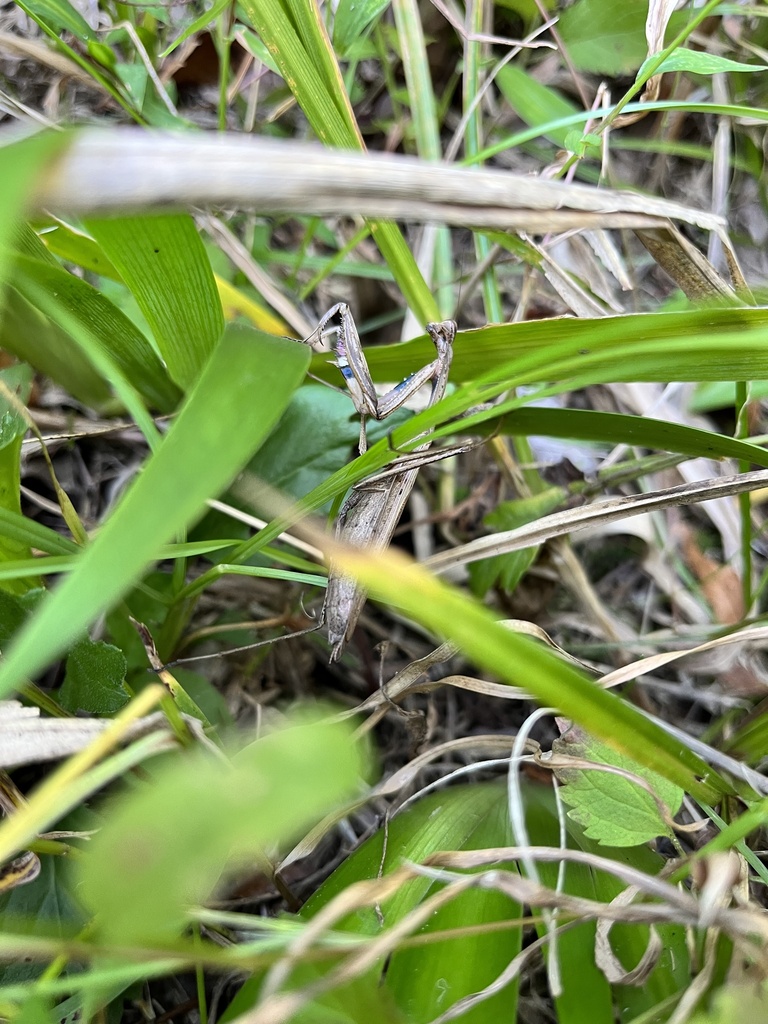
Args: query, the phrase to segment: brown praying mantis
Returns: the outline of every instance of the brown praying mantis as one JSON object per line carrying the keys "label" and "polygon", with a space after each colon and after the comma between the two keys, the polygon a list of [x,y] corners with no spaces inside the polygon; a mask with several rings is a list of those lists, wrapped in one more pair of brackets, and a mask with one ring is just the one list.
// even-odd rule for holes
{"label": "brown praying mantis", "polygon": [[[367,449],[365,422],[367,418],[384,419],[410,399],[425,384],[432,382],[428,406],[436,404],[445,394],[457,327],[453,320],[427,324],[426,330],[436,350],[436,358],[382,396],[377,395],[351,311],[346,303],[337,303],[323,316],[308,342],[322,334],[335,318],[337,335],[333,348],[336,362],[344,377],[354,405],[361,418],[359,449],[361,454]],[[383,473],[355,486],[342,505],[336,524],[336,539],[342,543],[370,550],[382,550],[388,546],[414,484],[420,467],[427,461],[468,450],[472,445],[460,445],[435,455],[424,456],[431,443],[428,439]],[[331,561],[326,596],[318,623],[308,629],[288,634],[276,639],[283,640],[316,630],[325,623],[329,641],[332,646],[331,661],[337,661],[355,628],[365,602],[365,592],[353,578],[339,571]],[[175,665],[220,656],[215,654],[178,659],[170,664]],[[246,645],[227,652],[232,653],[276,642],[269,640]]]}
{"label": "brown praying mantis", "polygon": [[[367,449],[365,418],[384,419],[401,406],[428,382],[432,382],[428,406],[432,406],[445,395],[453,351],[452,346],[457,327],[453,320],[427,324],[426,330],[436,349],[436,358],[382,396],[377,396],[350,307],[344,303],[337,303],[320,320],[315,334],[322,334],[334,319],[338,320],[334,354],[361,420],[359,449],[361,454]],[[357,485],[345,500],[336,521],[336,537],[340,542],[371,550],[387,548],[415,482],[422,460],[416,463],[409,456],[408,467]],[[337,570],[331,561],[327,591],[322,612],[332,650],[331,661],[337,661],[356,626],[365,601],[365,591],[349,576]],[[412,454],[427,451],[431,442],[427,441],[415,448]]]}

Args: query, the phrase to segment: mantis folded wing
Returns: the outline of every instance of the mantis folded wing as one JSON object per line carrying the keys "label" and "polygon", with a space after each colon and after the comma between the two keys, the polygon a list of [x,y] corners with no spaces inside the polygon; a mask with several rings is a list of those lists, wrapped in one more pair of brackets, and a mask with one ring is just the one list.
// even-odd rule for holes
{"label": "mantis folded wing", "polygon": [[[452,356],[456,325],[453,320],[428,324],[426,329],[436,349],[436,358],[382,397],[377,397],[349,307],[340,302],[324,316],[317,330],[322,330],[334,316],[339,316],[340,322],[335,349],[337,363],[344,375],[354,403],[362,419],[360,443],[361,454],[366,449],[365,416],[383,419],[400,406],[424,384],[432,380],[429,407],[439,401],[445,393]],[[387,548],[419,472],[417,467],[355,488],[346,500],[337,518],[336,535],[338,540],[358,547],[379,550]],[[331,661],[338,659],[354,630],[365,601],[365,593],[352,578],[337,571],[331,563],[323,614],[332,648]],[[431,446],[427,441],[413,451],[422,452]]]}

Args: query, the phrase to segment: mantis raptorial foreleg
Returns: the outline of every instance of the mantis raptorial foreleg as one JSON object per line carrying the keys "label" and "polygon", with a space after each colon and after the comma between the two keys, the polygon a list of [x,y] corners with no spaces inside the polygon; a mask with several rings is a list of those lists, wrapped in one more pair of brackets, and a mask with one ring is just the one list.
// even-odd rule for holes
{"label": "mantis raptorial foreleg", "polygon": [[[361,418],[361,428],[359,449],[361,454],[368,448],[364,424],[368,416],[380,421],[399,408],[431,380],[436,382],[445,362],[444,348],[438,347],[436,359],[411,375],[382,396],[378,396],[373,383],[354,320],[348,305],[342,302],[333,306],[321,319],[315,333],[321,335],[331,321],[337,320],[337,336],[333,347],[337,365],[341,371],[355,407]],[[446,321],[441,324],[431,324],[426,328],[444,328],[448,324],[452,325],[454,335],[456,328],[454,321]],[[446,375],[451,359],[449,342],[447,361],[445,368]]]}
{"label": "mantis raptorial foreleg", "polygon": [[[349,307],[340,302],[324,316],[317,330],[322,330],[333,317],[339,316],[340,322],[335,350],[337,363],[345,377],[355,405],[363,418],[368,414],[380,420],[397,409],[425,383],[433,381],[429,404],[433,405],[445,395],[457,324],[453,321],[427,324],[427,331],[436,349],[436,358],[382,397],[377,396]],[[419,472],[417,466],[369,484],[363,483],[353,490],[342,507],[336,523],[336,539],[358,547],[380,550],[388,546]],[[365,593],[352,578],[336,571],[332,562],[323,612],[332,649],[331,660],[337,660],[355,628],[365,600]],[[414,450],[421,453],[429,448],[431,442],[427,441]],[[361,452],[365,450],[364,421],[360,444]]]}

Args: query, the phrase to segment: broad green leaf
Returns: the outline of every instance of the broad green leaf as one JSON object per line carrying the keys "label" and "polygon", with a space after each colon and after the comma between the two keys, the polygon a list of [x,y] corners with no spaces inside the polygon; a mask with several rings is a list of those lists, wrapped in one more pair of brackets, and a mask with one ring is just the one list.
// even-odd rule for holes
{"label": "broad green leaf", "polygon": [[121,61],[115,69],[115,75],[122,85],[124,93],[129,99],[133,107],[138,111],[142,111],[149,93],[153,87],[151,83],[145,66],[142,62],[128,63]]}
{"label": "broad green leaf", "polygon": [[[636,71],[646,57],[645,22],[648,10],[647,0],[579,0],[561,13],[558,24],[558,31],[576,67],[597,74],[620,76]],[[668,34],[670,39],[686,24],[687,18],[685,12],[679,12],[670,19]]]}
{"label": "broad green leaf", "polygon": [[[403,950],[394,954],[388,967],[385,984],[411,1020],[431,1020],[462,998],[479,991],[497,978],[522,947],[523,929],[512,925],[499,932],[494,930],[494,924],[516,921],[522,910],[520,904],[490,887],[469,890],[436,911],[417,934],[425,936],[473,927],[479,929],[471,940],[472,955],[468,957],[465,942],[459,939],[434,940],[421,947]],[[432,811],[452,821],[455,837],[447,837],[443,849],[469,850],[508,845],[512,840],[508,824],[506,804],[501,789],[494,787],[498,798],[479,821],[467,812],[466,798],[478,799],[478,786],[466,786],[466,793],[451,789]],[[460,1019],[468,1024],[488,1024],[492,1021],[516,1019],[519,983],[516,979],[494,996],[462,1014]],[[411,813],[421,818],[428,833],[430,821],[417,803]],[[389,917],[386,903],[382,907],[385,923],[398,920],[394,913]],[[517,865],[501,863],[498,868],[515,871]],[[476,822],[470,833],[461,818]],[[407,849],[400,851],[400,858],[412,859]],[[427,895],[434,893],[440,886],[434,886]]]}
{"label": "broad green leaf", "polygon": [[219,297],[208,258],[192,218],[186,214],[147,216],[88,220],[86,225],[133,294],[153,332],[156,344],[174,382],[184,390],[195,381],[220,338],[224,325]]}
{"label": "broad green leaf", "polygon": [[[85,915],[73,897],[66,875],[64,858],[49,856],[41,858],[41,872],[35,880],[0,896],[0,916],[3,920],[4,930],[12,930],[12,924],[22,929],[26,934],[71,937],[85,924]],[[40,976],[45,965],[21,958],[17,962],[3,964],[0,968],[0,984],[6,985],[30,980]],[[93,827],[92,820],[87,827]]]}
{"label": "broad green leaf", "polygon": [[73,263],[95,274],[119,281],[120,276],[95,240],[68,224],[58,222],[42,229],[39,237],[42,247],[64,260]]}
{"label": "broad green leaf", "polygon": [[[559,1021],[565,1024],[596,1024],[599,1020],[612,1024],[616,1018],[628,1024],[638,1015],[687,987],[690,982],[690,969],[685,927],[676,924],[656,926],[664,947],[657,966],[641,986],[610,986],[595,963],[594,946],[595,925],[588,921],[561,935],[558,941],[558,960],[563,974],[564,992],[555,1002]],[[586,837],[577,823],[567,816],[564,823],[568,836],[568,846],[619,862],[653,877],[659,874],[666,862],[660,855],[645,845],[629,848],[607,848]],[[531,844],[553,847],[560,843],[560,817],[551,789],[540,786],[529,786],[524,789],[527,830]],[[609,903],[625,889],[625,882],[608,873],[570,862],[565,869],[564,888],[570,894]],[[639,964],[648,943],[650,929],[638,923],[614,926],[610,935],[611,948],[627,970]],[[538,871],[543,883],[553,889],[559,886],[560,864],[539,862]]]}
{"label": "broad green leaf", "polygon": [[0,670],[0,694],[8,693],[26,676],[32,675],[57,655],[100,614],[107,610],[130,588],[168,540],[198,516],[206,498],[219,494],[269,433],[303,377],[309,357],[306,347],[244,329],[228,330],[165,438],[83,556],[77,568],[63,580],[9,650]]}
{"label": "broad green leaf", "polygon": [[[595,923],[587,920],[558,936],[557,955],[562,981],[562,991],[554,1000],[558,1024],[615,1024],[612,989],[595,962]],[[562,843],[560,822],[551,786],[523,785],[522,792],[525,803],[526,827],[530,844],[537,846],[557,847]],[[562,889],[570,895],[591,899],[598,898],[597,887],[604,876],[609,893],[612,884],[615,890],[605,898],[606,903],[621,891],[621,883],[600,872],[594,872],[585,865],[565,862],[561,880],[561,864],[541,862],[536,866],[542,884],[552,889]],[[581,845],[576,825],[566,817],[564,823],[568,848],[577,848]],[[535,930],[540,937],[546,932],[545,923],[538,917]],[[661,868],[663,861],[657,855],[655,872]],[[611,855],[611,851],[601,850],[601,855]]]}
{"label": "broad green leaf", "polygon": [[[20,463],[22,442],[28,428],[26,420],[0,389],[0,508],[12,515],[21,515],[20,500]],[[29,366],[22,364],[0,369],[0,383],[23,405],[27,402],[31,386],[32,372]],[[4,563],[32,558],[30,546],[17,538],[0,532],[0,569]],[[5,582],[2,587],[12,593],[21,594],[32,587],[39,586],[39,580],[32,578]]]}
{"label": "broad green leaf", "polygon": [[[509,844],[504,788],[495,784],[460,787],[426,797],[389,821],[386,832],[379,830],[346,860],[314,894],[302,910],[302,917],[311,919],[337,895],[359,880],[376,878],[397,868],[404,859],[417,863],[438,850],[467,850]],[[468,958],[463,941],[434,941],[418,948],[394,953],[383,978],[379,966],[364,977],[370,989],[388,992],[409,1021],[430,1021],[461,997],[491,983],[520,949],[522,929],[513,927],[472,936],[472,956]],[[517,918],[521,909],[516,904],[492,890],[482,889],[465,894],[436,914],[418,934],[428,934],[446,929],[468,927]],[[338,930],[374,936],[380,932],[383,919],[385,927],[392,927],[438,888],[432,879],[417,877],[378,908],[363,907],[337,923]],[[493,1020],[515,1020],[516,985],[509,986],[479,1009],[461,1017],[470,1024]],[[258,994],[259,978],[246,983],[227,1011],[223,1024],[251,1008]],[[324,1020],[325,999],[313,1004],[303,1021]],[[336,1005],[343,1004],[344,989],[334,994]]]}
{"label": "broad green leaf", "polygon": [[9,641],[22,626],[28,617],[29,610],[19,596],[11,593],[4,589],[0,589],[0,648],[5,649]]}
{"label": "broad green leaf", "polygon": [[[249,469],[256,477],[270,481],[271,485],[296,498],[302,497],[348,462],[351,454],[356,451],[360,434],[359,419],[348,396],[326,387],[308,385],[296,392],[275,430],[266,441],[249,465]],[[366,427],[369,441],[373,443],[385,436],[394,426],[405,421],[409,414],[402,409],[382,422],[369,421]]]}
{"label": "broad green leaf", "polygon": [[[629,779],[608,772],[575,766],[555,768],[555,773],[562,784],[562,798],[571,808],[569,815],[585,829],[586,836],[608,846],[619,847],[640,845],[662,835],[672,835],[671,826],[664,821],[656,802],[649,792]],[[672,817],[679,810],[684,794],[679,787],[596,739],[579,727],[572,728],[552,744],[554,753],[615,767],[638,776],[649,784],[656,797],[664,803]]]}
{"label": "broad green leaf", "polygon": [[[533,127],[571,116],[577,112],[577,107],[555,90],[541,83],[537,79],[515,64],[509,63],[501,68],[496,77],[500,89],[509,105],[527,125]],[[566,139],[569,132],[565,127],[547,132],[546,137],[563,149],[566,145]]]}
{"label": "broad green leaf", "polygon": [[226,762],[203,748],[185,752],[153,771],[152,783],[125,795],[105,809],[106,823],[77,864],[77,891],[96,916],[103,937],[124,943],[173,938],[183,929],[189,907],[210,898],[225,869],[266,861],[266,849],[295,836],[343,798],[352,796],[364,763],[349,726],[310,719],[306,714],[294,717],[289,726],[248,745]]}
{"label": "broad green leaf", "polygon": [[[708,76],[720,73],[735,72],[744,72],[748,73],[768,70],[768,65],[748,64],[735,61],[716,54],[712,54],[680,47],[668,56],[659,67],[655,69],[654,74],[684,71]],[[643,64],[638,73],[638,79],[642,79],[646,68],[655,58],[650,56]]]}
{"label": "broad green leaf", "polygon": [[112,716],[129,702],[130,696],[125,686],[125,679],[127,664],[123,652],[113,645],[84,638],[75,645],[67,658],[64,678],[58,694],[58,701],[67,710],[74,714],[86,713],[90,715]]}
{"label": "broad green leaf", "polygon": [[[144,335],[123,313],[91,285],[58,266],[20,255],[16,262],[13,285],[20,295],[34,306],[35,292],[28,291],[29,282],[56,297],[57,303],[93,334],[98,343],[113,359],[122,373],[149,404],[164,411],[173,409],[181,396],[178,388],[171,382],[161,361]],[[50,342],[37,338],[31,352],[26,352],[28,337],[14,333],[12,340],[16,354],[38,366],[36,359],[42,358],[45,365],[68,356],[67,363],[75,363],[79,345],[70,339],[66,352],[59,348],[55,354],[50,353]],[[62,331],[66,330],[65,324],[57,324]]]}

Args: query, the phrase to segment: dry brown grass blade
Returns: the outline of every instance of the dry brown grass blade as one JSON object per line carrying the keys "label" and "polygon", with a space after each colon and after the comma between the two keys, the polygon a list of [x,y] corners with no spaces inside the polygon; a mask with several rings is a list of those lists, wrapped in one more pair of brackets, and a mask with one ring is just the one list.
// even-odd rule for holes
{"label": "dry brown grass blade", "polygon": [[[85,749],[98,737],[102,737],[113,723],[111,719],[97,718],[41,718],[37,708],[24,707],[17,701],[0,701],[0,768],[10,768],[68,757]],[[133,741],[154,732],[170,734],[167,716],[161,712],[155,712],[130,723],[125,727],[120,738],[123,743]],[[188,724],[197,728],[195,719],[187,719]]]}
{"label": "dry brown grass blade", "polygon": [[538,233],[576,228],[647,227],[664,226],[669,219],[690,223],[706,230],[721,230],[725,225],[721,217],[677,203],[629,192],[536,179],[495,170],[459,167],[391,154],[342,152],[309,143],[230,135],[158,134],[129,128],[111,130],[87,129],[75,137],[69,150],[45,173],[31,200],[34,206],[81,213],[231,204],[276,213],[387,217],[522,230]]}
{"label": "dry brown grass blade", "polygon": [[[669,20],[677,5],[677,0],[649,0],[645,31],[648,48],[648,57],[655,56],[664,49],[666,31]],[[640,101],[647,103],[658,98],[662,78],[662,74],[656,74],[646,82]],[[629,126],[647,116],[647,111],[640,110],[634,113],[622,115],[615,120],[613,127],[618,128]]]}
{"label": "dry brown grass blade", "polygon": [[768,643],[768,627],[755,627],[741,630],[684,650],[658,653],[639,660],[608,673],[598,680],[598,684],[605,688],[615,687],[656,670],[681,658],[706,652],[731,644],[753,642]]}
{"label": "dry brown grass blade", "polygon": [[55,50],[41,41],[7,32],[0,32],[0,53],[9,53],[32,60],[58,74],[74,80],[81,84],[109,96],[107,91],[96,78],[81,68],[63,53]]}
{"label": "dry brown grass blade", "polygon": [[608,499],[586,507],[571,509],[549,515],[517,529],[483,537],[459,547],[432,556],[422,564],[436,572],[441,572],[460,565],[536,545],[555,537],[657,510],[755,490],[768,484],[768,469],[683,485],[635,496]]}
{"label": "dry brown grass blade", "polygon": [[[455,686],[485,695],[507,699],[528,699],[530,695],[517,688],[461,675],[456,675],[433,680],[423,678],[431,667],[447,661],[459,652],[457,646],[451,642],[446,642],[423,658],[411,663],[358,706],[341,714],[341,718],[354,717],[362,713],[375,712],[371,719],[365,723],[366,731],[382,717],[377,712],[384,711],[408,694],[423,692],[446,685]],[[588,666],[574,658],[554,641],[544,629],[534,623],[519,619],[506,619],[499,622],[512,631],[530,636],[554,649],[559,655],[587,671],[591,671]]]}
{"label": "dry brown grass blade", "polygon": [[[671,277],[689,299],[696,302],[718,299],[735,303],[739,302],[737,295],[723,280],[708,259],[685,238],[673,225],[663,227],[637,230],[637,236],[662,269]],[[727,252],[733,253],[723,235],[718,235]]]}

